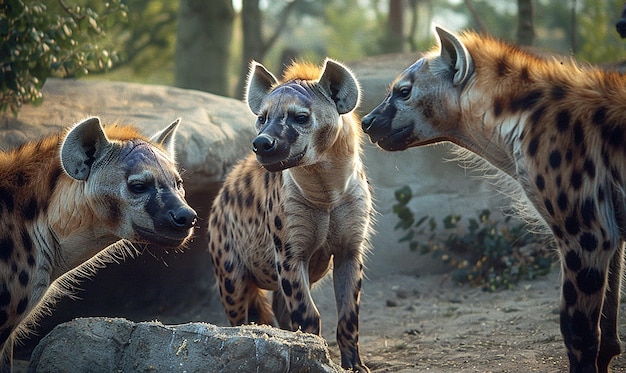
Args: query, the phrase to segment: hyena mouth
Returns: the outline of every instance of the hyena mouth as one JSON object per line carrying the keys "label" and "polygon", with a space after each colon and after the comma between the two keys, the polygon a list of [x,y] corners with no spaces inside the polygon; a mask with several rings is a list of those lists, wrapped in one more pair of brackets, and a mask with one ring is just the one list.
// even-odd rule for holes
{"label": "hyena mouth", "polygon": [[176,230],[172,230],[167,232],[163,231],[156,231],[133,224],[133,228],[140,239],[146,243],[166,248],[177,248],[183,245],[191,236],[193,229],[190,229],[186,231]]}
{"label": "hyena mouth", "polygon": [[258,160],[265,169],[271,172],[275,172],[280,171],[297,166],[299,165],[306,152],[308,148],[305,148],[302,152],[295,155],[279,161],[270,163],[265,163],[262,158],[257,156]]}
{"label": "hyena mouth", "polygon": [[399,151],[404,150],[408,148],[412,141],[411,137],[413,128],[413,124],[408,125],[393,131],[387,136],[382,138],[377,141],[378,146],[385,150],[390,151]]}

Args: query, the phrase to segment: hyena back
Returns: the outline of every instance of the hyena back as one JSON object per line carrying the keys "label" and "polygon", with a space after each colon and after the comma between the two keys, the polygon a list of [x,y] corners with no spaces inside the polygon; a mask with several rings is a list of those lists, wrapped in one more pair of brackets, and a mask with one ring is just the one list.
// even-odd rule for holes
{"label": "hyena back", "polygon": [[[338,314],[337,337],[343,367],[363,372],[369,371],[360,359],[358,337],[358,317],[364,255],[370,230],[372,201],[360,155],[362,133],[353,111],[359,100],[359,87],[353,75],[339,63],[327,59],[323,70],[304,62],[289,67],[281,83],[260,64],[252,64],[247,87],[247,103],[258,118],[256,124],[258,135],[253,142],[253,153],[231,171],[213,205],[209,221],[209,246],[224,308],[232,326],[253,322],[280,326],[285,329],[320,334],[321,325],[320,316],[311,296],[310,287],[327,273],[332,263],[334,285]],[[274,292],[271,307],[263,289]]]}
{"label": "hyena back", "polygon": [[[131,250],[130,243],[151,244],[161,247],[176,248],[185,244],[192,234],[197,214],[185,201],[181,178],[176,168],[173,153],[174,135],[178,125],[176,121],[149,140],[130,127],[120,126],[102,127],[98,118],[93,117],[80,122],[64,134],[53,135],[40,141],[27,143],[18,148],[0,154],[0,346],[2,353],[0,372],[11,372],[13,341],[56,295],[62,294],[63,275],[90,261],[104,260],[116,250]],[[118,242],[108,250],[102,250]],[[122,238],[129,242],[121,243]]]}
{"label": "hyena back", "polygon": [[442,141],[450,141],[480,156],[512,177],[520,186],[553,235],[561,258],[563,276],[560,306],[560,327],[568,353],[571,372],[607,372],[612,358],[621,352],[617,323],[626,221],[626,185],[624,177],[626,156],[626,77],[615,72],[608,72],[589,67],[583,68],[570,61],[537,57],[513,46],[470,32],[458,37],[437,27],[440,47],[415,63],[396,79],[386,99],[362,120],[362,127],[379,146],[387,150],[400,150]]}

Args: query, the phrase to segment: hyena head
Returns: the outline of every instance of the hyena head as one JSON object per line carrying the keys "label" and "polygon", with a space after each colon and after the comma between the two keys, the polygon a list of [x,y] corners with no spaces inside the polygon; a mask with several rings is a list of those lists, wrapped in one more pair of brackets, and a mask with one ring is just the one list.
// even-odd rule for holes
{"label": "hyena head", "polygon": [[253,149],[259,162],[269,171],[278,171],[296,166],[309,165],[316,163],[328,148],[332,146],[342,130],[340,116],[351,112],[358,104],[360,93],[358,83],[350,71],[340,63],[327,59],[322,70],[309,64],[294,64],[286,72],[284,81],[280,82],[261,64],[252,62],[248,78],[246,95],[249,108],[257,116],[256,127],[258,134],[253,141]]}
{"label": "hyena head", "polygon": [[393,82],[390,90],[384,101],[362,119],[362,129],[369,135],[371,140],[385,150],[394,151],[441,141],[449,140],[448,136],[456,132],[461,120],[461,113],[459,99],[462,90],[470,78],[473,71],[472,60],[464,45],[452,34],[438,27],[436,31],[439,37],[439,52],[434,52],[420,59],[407,69]]}
{"label": "hyena head", "polygon": [[186,203],[182,180],[177,170],[174,157],[174,136],[180,120],[177,120],[148,140],[143,138],[134,130],[127,127],[110,127],[105,130],[101,125],[99,119],[94,117],[79,123],[68,131],[61,146],[61,162],[64,172],[75,180],[83,182],[84,197],[91,210],[93,223],[106,227],[109,234],[137,243],[145,243],[165,247],[178,247],[184,244],[191,235],[196,221],[196,212]]}

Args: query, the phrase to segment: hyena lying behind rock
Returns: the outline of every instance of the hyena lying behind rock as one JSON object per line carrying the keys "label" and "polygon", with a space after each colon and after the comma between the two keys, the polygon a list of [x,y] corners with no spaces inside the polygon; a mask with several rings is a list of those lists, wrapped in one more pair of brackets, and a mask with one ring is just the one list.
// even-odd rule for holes
{"label": "hyena lying behind rock", "polygon": [[13,339],[45,308],[44,304],[63,293],[63,283],[71,274],[61,277],[80,266],[73,274],[86,274],[112,256],[119,257],[133,252],[132,243],[154,245],[166,248],[179,248],[190,239],[196,219],[196,212],[185,202],[183,185],[174,161],[173,146],[178,120],[148,140],[131,127],[120,126],[102,127],[98,118],[85,119],[63,134],[54,135],[37,142],[27,143],[13,150],[0,153],[0,343],[2,350],[1,372],[11,372]]}
{"label": "hyena lying behind rock", "polygon": [[570,363],[570,372],[607,372],[611,361],[621,350],[617,327],[624,242],[626,238],[626,77],[616,72],[608,72],[589,67],[583,68],[570,61],[540,58],[508,44],[467,32],[459,37],[437,27],[441,47],[419,60],[396,79],[387,98],[361,121],[363,128],[380,147],[387,150],[399,150],[444,141],[450,141],[480,156],[513,178],[520,186],[554,236],[562,264],[562,286],[560,308],[560,324]]}
{"label": "hyena lying behind rock", "polygon": [[[254,322],[279,326],[285,329],[320,334],[321,324],[320,315],[311,297],[310,287],[328,272],[332,261],[334,286],[338,315],[337,338],[343,367],[362,372],[369,371],[360,359],[358,338],[360,294],[364,256],[370,231],[372,200],[360,156],[362,134],[354,111],[359,99],[359,87],[353,75],[339,63],[327,59],[323,69],[304,63],[293,64],[280,82],[260,64],[252,63],[247,85],[247,103],[258,118],[256,124],[258,135],[253,142],[254,153],[237,165],[228,176],[212,207],[209,223],[209,246],[224,308],[233,326]],[[263,289],[274,291],[271,307]]]}

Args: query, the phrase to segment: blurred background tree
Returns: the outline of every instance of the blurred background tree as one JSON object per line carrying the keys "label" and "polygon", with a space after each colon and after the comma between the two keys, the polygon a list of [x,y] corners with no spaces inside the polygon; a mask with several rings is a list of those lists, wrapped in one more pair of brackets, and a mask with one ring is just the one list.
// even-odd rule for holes
{"label": "blurred background tree", "polygon": [[[567,0],[440,0],[181,0],[177,1],[163,0],[3,0],[1,6],[0,26],[2,75],[2,103],[18,98],[24,102],[36,102],[42,98],[38,92],[48,76],[94,78],[180,86],[241,98],[249,61],[254,59],[263,63],[273,71],[279,71],[293,59],[308,59],[319,63],[326,55],[347,62],[384,53],[418,52],[430,49],[434,42],[431,28],[434,23],[453,30],[472,29],[520,44],[594,63],[613,64],[623,59],[624,44],[615,32],[614,23],[619,18],[623,0]],[[17,70],[21,79],[30,67],[33,79],[28,83],[14,79]]]}

